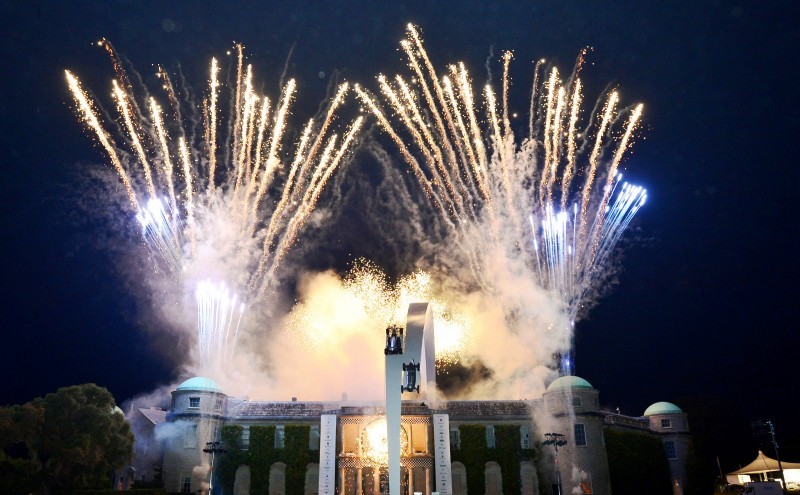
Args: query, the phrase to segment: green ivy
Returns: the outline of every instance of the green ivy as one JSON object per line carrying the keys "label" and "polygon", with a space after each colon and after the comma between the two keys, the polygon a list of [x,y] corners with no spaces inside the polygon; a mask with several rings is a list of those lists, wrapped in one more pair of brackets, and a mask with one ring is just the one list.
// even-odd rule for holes
{"label": "green ivy", "polygon": [[[661,439],[646,433],[629,432],[607,429],[605,433],[606,447],[608,458],[610,482],[612,490],[615,495],[639,495],[642,491],[642,487],[646,487],[649,495],[668,495],[672,493],[669,466]],[[637,474],[632,477],[631,473]]]}
{"label": "green ivy", "polygon": [[249,465],[251,473],[250,493],[254,495],[269,494],[269,472],[272,465],[277,462],[286,464],[285,480],[286,484],[286,493],[303,493],[305,486],[305,477],[307,466],[312,461],[312,455],[309,449],[310,427],[303,425],[285,425],[284,449],[274,449],[276,426],[250,426],[250,441],[248,450],[243,450],[241,439],[243,427],[236,425],[222,427],[221,436],[228,453],[224,454],[217,472],[226,493],[232,493],[236,471],[240,465]]}
{"label": "green ivy", "polygon": [[451,461],[464,463],[467,474],[467,493],[483,493],[485,489],[485,470],[487,462],[495,462],[501,467],[503,493],[512,494],[521,492],[520,465],[523,461],[536,461],[534,449],[521,449],[520,429],[518,425],[495,425],[495,448],[489,449],[486,445],[486,427],[482,425],[459,425],[460,449],[451,449]]}

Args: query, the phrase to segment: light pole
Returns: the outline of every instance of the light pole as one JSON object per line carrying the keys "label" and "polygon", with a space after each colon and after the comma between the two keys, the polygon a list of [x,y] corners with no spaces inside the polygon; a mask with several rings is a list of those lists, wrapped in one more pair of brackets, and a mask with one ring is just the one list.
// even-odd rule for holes
{"label": "light pole", "polygon": [[222,447],[222,442],[218,441],[206,442],[206,448],[203,449],[203,452],[211,454],[210,472],[209,485],[209,494],[212,494],[213,486],[213,476],[214,472],[213,470],[215,454],[220,453],[225,453],[228,451]]}
{"label": "light pole", "polygon": [[556,433],[545,433],[546,440],[541,445],[553,445],[555,452],[555,460],[557,483],[557,495],[561,495],[562,486],[561,482],[560,467],[558,463],[558,447],[563,446],[567,444],[564,434]]}
{"label": "light pole", "polygon": [[778,463],[778,467],[782,483],[782,489],[785,495],[787,492],[787,488],[779,452],[779,447],[775,435],[774,424],[769,420],[765,421],[756,421],[750,422],[755,436],[756,436],[761,440],[763,436],[768,436],[774,448],[776,455],[776,459]]}

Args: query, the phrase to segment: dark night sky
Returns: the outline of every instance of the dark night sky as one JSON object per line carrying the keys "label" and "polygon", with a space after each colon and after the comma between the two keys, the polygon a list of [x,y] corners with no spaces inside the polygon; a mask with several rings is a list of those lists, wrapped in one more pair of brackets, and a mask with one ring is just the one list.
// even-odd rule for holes
{"label": "dark night sky", "polygon": [[152,348],[153,342],[137,324],[137,305],[116,271],[113,256],[99,238],[101,219],[83,218],[74,205],[77,164],[100,163],[103,157],[76,123],[62,69],[74,68],[100,94],[113,73],[103,52],[90,44],[105,35],[143,72],[156,63],[181,64],[187,72],[201,74],[211,56],[223,53],[235,41],[245,43],[263,81],[277,81],[292,43],[297,43],[289,73],[300,80],[303,101],[319,102],[326,83],[316,75],[338,69],[350,80],[369,82],[378,71],[398,72],[403,63],[396,46],[408,21],[418,23],[435,61],[465,60],[477,76],[490,48],[515,50],[516,81],[526,89],[531,74],[523,70],[531,60],[546,57],[569,69],[581,47],[593,47],[583,78],[598,88],[608,82],[618,82],[624,102],[645,102],[645,129],[626,165],[628,178],[648,188],[650,199],[638,218],[638,242],[627,248],[619,286],[577,328],[577,372],[601,391],[601,401],[634,416],[659,399],[731,418],[730,442],[750,446],[748,419],[775,419],[785,449],[800,460],[800,425],[794,423],[800,402],[795,379],[798,350],[794,314],[798,276],[796,207],[798,114],[797,81],[798,18],[792,2],[672,1],[654,7],[639,1],[587,2],[465,1],[431,2],[152,2],[144,1],[0,2],[1,49],[0,132],[2,227],[2,358],[0,364],[0,404],[23,402],[66,385],[93,381],[109,388],[120,401],[174,379],[172,368]]}

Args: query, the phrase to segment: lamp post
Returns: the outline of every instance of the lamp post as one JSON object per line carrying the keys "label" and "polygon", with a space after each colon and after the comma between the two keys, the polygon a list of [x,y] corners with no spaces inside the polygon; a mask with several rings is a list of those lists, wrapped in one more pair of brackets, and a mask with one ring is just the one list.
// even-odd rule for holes
{"label": "lamp post", "polygon": [[563,446],[567,444],[566,438],[564,434],[556,433],[545,433],[546,440],[541,445],[550,445],[554,446],[555,456],[555,460],[557,483],[557,491],[556,495],[561,495],[562,486],[561,482],[560,467],[558,463],[558,447]]}
{"label": "lamp post", "polygon": [[761,440],[764,436],[768,436],[774,448],[779,471],[782,483],[782,489],[785,495],[787,492],[787,488],[779,452],[779,447],[775,435],[774,424],[769,420],[764,421],[756,421],[750,422],[755,436]]}
{"label": "lamp post", "polygon": [[203,449],[203,452],[211,454],[210,472],[209,483],[209,494],[211,494],[213,490],[213,476],[214,472],[213,470],[215,454],[220,453],[225,453],[228,451],[222,447],[222,442],[218,441],[206,442],[206,448]]}

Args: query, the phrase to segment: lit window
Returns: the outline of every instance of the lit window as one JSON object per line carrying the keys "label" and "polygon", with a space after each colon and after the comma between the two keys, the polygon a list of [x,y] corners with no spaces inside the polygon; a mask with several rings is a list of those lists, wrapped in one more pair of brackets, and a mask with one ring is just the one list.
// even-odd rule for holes
{"label": "lit window", "polygon": [[460,449],[460,433],[457,426],[450,429],[450,445],[451,449]]}
{"label": "lit window", "polygon": [[487,448],[495,448],[496,446],[495,433],[494,427],[490,425],[486,427],[486,440]]}
{"label": "lit window", "polygon": [[661,427],[665,429],[673,428],[672,427],[671,419],[667,418],[662,418],[661,421]]}
{"label": "lit window", "polygon": [[190,397],[189,400],[189,408],[192,409],[198,409],[200,406],[200,398],[198,397]]}
{"label": "lit window", "polygon": [[575,442],[576,446],[587,446],[587,441],[585,428],[585,424],[575,424]]}
{"label": "lit window", "polygon": [[276,429],[275,436],[274,449],[283,449],[285,442],[285,431],[283,425],[278,425]]}
{"label": "lit window", "polygon": [[666,454],[668,459],[677,459],[677,456],[674,443],[673,441],[667,441],[663,444],[665,445]]}
{"label": "lit window", "polygon": [[572,406],[575,407],[581,407],[582,405],[582,401],[580,396],[573,396],[572,399]]}

